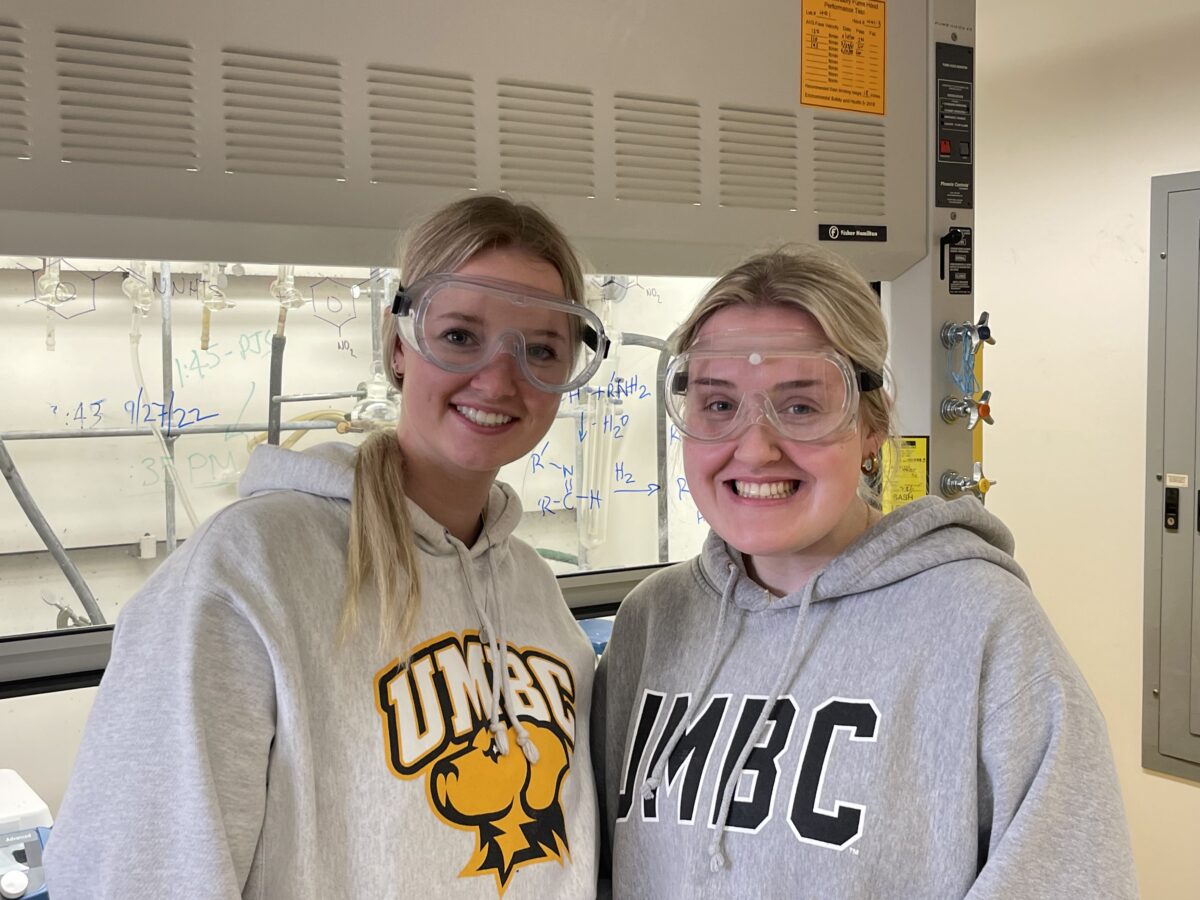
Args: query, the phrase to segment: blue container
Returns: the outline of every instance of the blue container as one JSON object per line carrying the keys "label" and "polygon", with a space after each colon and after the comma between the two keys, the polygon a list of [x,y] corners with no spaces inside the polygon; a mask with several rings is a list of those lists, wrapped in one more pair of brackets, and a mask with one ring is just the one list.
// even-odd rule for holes
{"label": "blue container", "polygon": [[612,617],[580,620],[580,624],[591,642],[598,657],[603,652],[611,636],[613,621]]}

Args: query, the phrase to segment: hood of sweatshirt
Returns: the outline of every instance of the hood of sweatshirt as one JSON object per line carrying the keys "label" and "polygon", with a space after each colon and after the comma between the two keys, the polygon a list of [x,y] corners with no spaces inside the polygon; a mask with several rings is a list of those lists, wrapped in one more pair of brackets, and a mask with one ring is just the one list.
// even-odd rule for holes
{"label": "hood of sweatshirt", "polygon": [[[353,495],[356,446],[343,442],[325,442],[300,452],[263,443],[253,451],[238,486],[240,496],[247,497],[271,491],[292,490],[327,498],[349,502]],[[487,504],[481,534],[468,550],[472,558],[502,544],[512,533],[520,522],[522,511],[520,499],[509,485],[494,481]],[[446,529],[416,504],[409,500],[408,509],[418,549],[435,556],[453,556],[457,552]]]}
{"label": "hood of sweatshirt", "polygon": [[[506,727],[501,718],[502,703],[512,724],[518,745],[531,764],[538,762],[538,750],[515,712],[518,708],[511,672],[507,660],[508,644],[505,633],[505,610],[496,583],[496,551],[502,552],[522,516],[522,503],[510,486],[493,481],[485,510],[483,528],[471,547],[466,547],[413,501],[405,499],[415,544],[419,552],[438,558],[457,557],[457,568],[461,574],[464,590],[479,618],[482,638],[490,644],[494,663],[490,677],[492,698],[489,727],[503,756],[509,753]],[[264,444],[256,448],[239,483],[239,492],[244,498],[289,489],[350,504],[353,498],[357,448],[347,443],[329,442],[298,452]],[[477,565],[486,572],[481,584],[474,572]]]}
{"label": "hood of sweatshirt", "polygon": [[950,502],[931,496],[914,501],[884,517],[817,573],[805,587],[781,598],[771,594],[748,576],[743,555],[711,531],[705,543],[698,563],[704,579],[715,592],[728,597],[733,605],[750,612],[802,605],[805,594],[811,592],[810,602],[819,602],[879,589],[940,565],[967,559],[983,559],[1006,570],[1027,583],[1027,577],[1011,556],[1015,544],[1010,530],[973,497],[961,497]]}

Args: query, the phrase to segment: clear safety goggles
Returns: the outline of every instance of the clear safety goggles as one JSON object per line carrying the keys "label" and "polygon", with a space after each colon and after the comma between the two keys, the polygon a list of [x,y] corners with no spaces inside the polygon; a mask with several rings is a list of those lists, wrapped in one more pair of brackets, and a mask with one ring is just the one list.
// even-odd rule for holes
{"label": "clear safety goggles", "polygon": [[484,368],[501,352],[512,354],[525,378],[542,391],[561,393],[580,387],[593,376],[608,352],[609,342],[599,317],[580,304],[532,288],[492,278],[445,273],[424,277],[409,287],[397,290],[392,309],[401,339],[426,360],[451,373],[474,373]]}
{"label": "clear safety goggles", "polygon": [[830,348],[817,345],[811,332],[760,334],[734,331],[719,335],[672,358],[666,372],[666,409],[681,434],[703,443],[734,439],[753,424],[766,423],[790,441],[816,442],[839,435],[855,423],[861,393],[882,388],[882,376],[850,362]]}

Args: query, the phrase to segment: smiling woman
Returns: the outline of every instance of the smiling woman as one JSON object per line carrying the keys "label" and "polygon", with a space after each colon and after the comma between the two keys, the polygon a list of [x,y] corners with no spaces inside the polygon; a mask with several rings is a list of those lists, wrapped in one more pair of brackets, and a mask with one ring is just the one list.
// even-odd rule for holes
{"label": "smiling woman", "polygon": [[[871,515],[864,501],[857,497],[862,461],[877,454],[885,435],[869,433],[858,420],[859,393],[850,378],[851,366],[830,346],[814,316],[795,307],[774,305],[762,307],[728,307],[714,312],[695,333],[699,357],[691,365],[702,384],[677,391],[687,397],[695,390],[699,400],[671,407],[685,437],[683,456],[689,487],[698,506],[715,532],[731,535],[747,558],[751,573],[781,596],[801,588],[812,574],[863,532]],[[720,373],[720,391],[714,392],[711,373]]]}
{"label": "smiling woman", "polygon": [[[528,453],[553,424],[571,355],[565,346],[558,373],[555,393],[544,389],[527,377],[526,341],[519,329],[515,341],[506,339],[515,311],[507,296],[527,294],[554,299],[560,310],[542,309],[536,313],[537,324],[568,336],[567,316],[561,276],[553,265],[519,248],[492,248],[481,251],[454,273],[489,280],[501,290],[464,292],[459,297],[445,297],[445,290],[425,295],[418,311],[421,328],[402,327],[392,352],[392,366],[403,393],[402,415],[397,433],[405,464],[410,498],[428,510],[430,505],[465,510],[480,509],[499,467]],[[478,516],[447,524],[459,539],[470,542],[478,532]],[[529,313],[522,311],[523,324],[531,325]]]}
{"label": "smiling woman", "polygon": [[1128,835],[1103,721],[1090,691],[1039,606],[1012,554],[1012,534],[972,496],[948,502],[929,496],[881,517],[866,478],[878,472],[878,452],[891,433],[892,397],[882,386],[888,339],[876,295],[859,276],[830,254],[800,247],[750,258],[717,281],[673,337],[666,409],[683,436],[684,465],[693,499],[712,529],[699,557],[643,580],[621,607],[596,675],[591,732],[614,896],[671,896],[685,883],[695,895],[777,897],[807,897],[1136,896]]}
{"label": "smiling woman", "polygon": [[[477,197],[447,206],[412,233],[401,267],[409,288],[400,292],[384,339],[393,382],[403,393],[398,427],[370,435],[360,447],[327,443],[303,454],[266,445],[255,450],[239,488],[244,498],[204,524],[125,608],[46,860],[50,889],[58,900],[177,896],[184,883],[211,897],[291,898],[323,895],[590,898],[596,893],[597,850],[595,790],[587,747],[594,651],[566,606],[548,565],[512,532],[523,516],[519,497],[495,475],[545,438],[564,391],[587,380],[607,343],[601,322],[582,307],[580,265],[559,229],[537,210],[499,197]],[[331,833],[354,852],[325,855]]]}

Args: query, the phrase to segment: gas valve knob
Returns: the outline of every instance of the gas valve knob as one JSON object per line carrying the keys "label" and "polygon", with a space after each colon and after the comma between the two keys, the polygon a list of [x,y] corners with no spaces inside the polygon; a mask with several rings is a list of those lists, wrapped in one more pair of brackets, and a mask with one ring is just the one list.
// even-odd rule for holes
{"label": "gas valve knob", "polygon": [[981,462],[974,462],[971,476],[967,476],[951,470],[943,473],[940,479],[940,486],[943,496],[950,498],[970,492],[982,500],[990,489],[999,482],[987,479],[983,474]]}
{"label": "gas valve knob", "polygon": [[943,346],[949,349],[957,342],[969,343],[970,353],[975,354],[981,342],[992,345],[996,343],[989,324],[989,315],[988,311],[983,311],[977,322],[947,322],[943,324],[940,333],[940,339]]}
{"label": "gas valve knob", "polygon": [[980,316],[974,327],[975,333],[975,339],[973,349],[978,346],[980,341],[993,345],[996,343],[988,323],[989,319],[989,315],[987,311],[983,311]]}
{"label": "gas valve knob", "polygon": [[981,420],[989,424],[994,424],[990,409],[990,391],[983,391],[978,401],[968,397],[947,397],[941,402],[940,412],[943,420],[949,424],[960,418],[966,418],[968,422],[968,430],[974,430]]}

